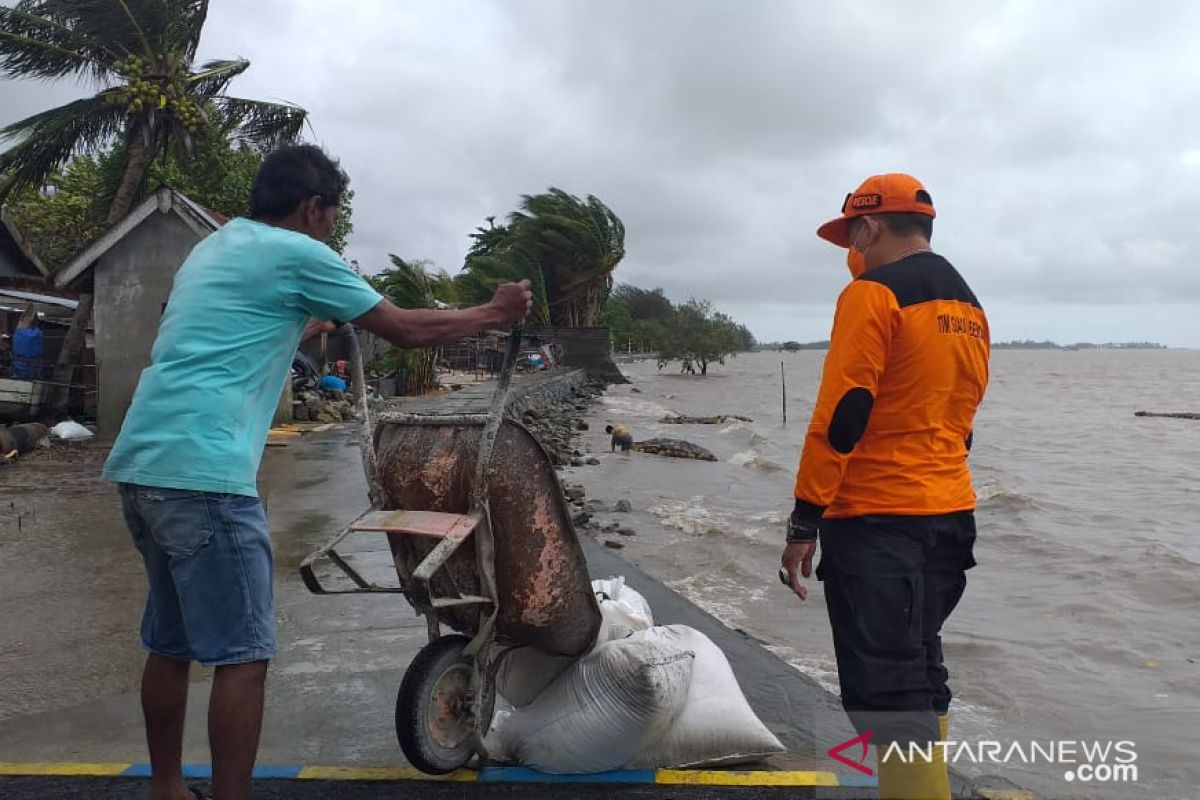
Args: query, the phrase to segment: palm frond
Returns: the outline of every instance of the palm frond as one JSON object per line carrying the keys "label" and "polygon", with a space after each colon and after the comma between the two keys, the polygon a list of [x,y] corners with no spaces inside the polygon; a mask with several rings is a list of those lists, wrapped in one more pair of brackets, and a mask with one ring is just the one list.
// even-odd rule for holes
{"label": "palm frond", "polygon": [[99,79],[112,74],[111,63],[120,56],[104,42],[81,33],[58,19],[42,16],[29,10],[34,4],[22,3],[14,8],[0,7],[0,72],[12,78],[54,79],[73,74],[84,74]]}
{"label": "palm frond", "polygon": [[372,282],[376,289],[386,296],[392,303],[401,308],[417,309],[434,307],[434,298],[430,278],[422,264],[408,262],[392,253],[389,257],[393,266],[374,278]]}
{"label": "palm frond", "polygon": [[187,79],[187,84],[191,92],[206,98],[222,94],[233,79],[247,70],[251,63],[245,59],[236,60],[216,60],[207,62],[197,71],[190,74]]}
{"label": "palm frond", "polygon": [[221,126],[230,131],[232,140],[266,150],[294,141],[299,135],[307,118],[307,112],[300,107],[290,104],[249,100],[220,95],[210,98]]}
{"label": "palm frond", "polygon": [[146,34],[139,23],[137,18],[131,10],[126,0],[113,0],[120,9],[124,15],[130,27],[135,34],[140,45],[140,50],[147,54],[155,52],[147,38]]}
{"label": "palm frond", "polygon": [[168,23],[165,33],[165,40],[170,43],[170,49],[181,53],[189,66],[194,59],[209,6],[209,0],[186,0],[182,3],[177,0],[174,4],[177,8]]}
{"label": "palm frond", "polygon": [[0,155],[0,174],[8,177],[0,189],[0,199],[24,188],[41,188],[48,177],[69,160],[72,154],[82,151],[93,150],[111,141],[121,133],[126,125],[123,110],[107,103],[99,96],[75,101],[21,120],[0,130],[0,141],[18,139],[18,143]]}
{"label": "palm frond", "polygon": [[491,253],[476,253],[468,256],[463,270],[453,279],[460,300],[475,304],[485,303],[491,298],[496,288],[502,283],[529,280],[533,297],[533,306],[529,319],[534,325],[547,325],[550,320],[550,306],[545,277],[536,255],[529,247],[514,241]]}

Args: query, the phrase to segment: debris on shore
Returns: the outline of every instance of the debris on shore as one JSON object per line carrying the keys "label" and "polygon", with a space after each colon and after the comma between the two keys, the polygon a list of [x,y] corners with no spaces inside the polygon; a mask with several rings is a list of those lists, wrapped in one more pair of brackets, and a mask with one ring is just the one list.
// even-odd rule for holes
{"label": "debris on shore", "polygon": [[293,402],[293,418],[295,422],[335,423],[357,419],[357,412],[347,393],[329,389],[307,389],[299,392]]}
{"label": "debris on shore", "polygon": [[723,414],[711,416],[700,416],[672,415],[661,418],[659,423],[670,424],[695,424],[714,425],[723,424],[733,421],[738,421],[752,423],[753,419],[744,416],[736,415],[728,415]]}
{"label": "debris on shore", "polygon": [[660,438],[654,438],[644,441],[635,443],[632,448],[638,452],[670,457],[714,462],[718,460],[712,452],[698,445],[678,439]]}
{"label": "debris on shore", "polygon": [[1171,418],[1175,419],[1200,420],[1200,413],[1186,412],[1153,412],[1140,410],[1135,412],[1135,417]]}

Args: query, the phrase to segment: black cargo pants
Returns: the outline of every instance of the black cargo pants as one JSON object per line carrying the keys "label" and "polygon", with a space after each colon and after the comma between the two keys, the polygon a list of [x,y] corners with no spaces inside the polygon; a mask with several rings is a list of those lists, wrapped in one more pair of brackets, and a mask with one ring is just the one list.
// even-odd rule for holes
{"label": "black cargo pants", "polygon": [[973,511],[937,516],[868,516],[824,521],[820,530],[821,554],[816,576],[823,581],[835,648],[842,703],[860,734],[872,730],[877,744],[886,741],[937,741],[937,716],[946,714],[952,696],[943,659],[940,630],[964,593],[967,570],[974,566],[973,549],[976,533]]}

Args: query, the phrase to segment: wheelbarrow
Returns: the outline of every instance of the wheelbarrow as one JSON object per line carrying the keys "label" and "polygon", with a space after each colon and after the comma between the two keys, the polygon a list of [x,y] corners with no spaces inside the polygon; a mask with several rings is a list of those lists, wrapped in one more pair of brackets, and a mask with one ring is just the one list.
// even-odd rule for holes
{"label": "wheelbarrow", "polygon": [[[513,329],[487,413],[435,414],[384,412],[373,416],[366,400],[362,358],[352,327],[343,326],[351,356],[353,388],[364,422],[360,441],[372,508],[304,560],[299,570],[308,590],[318,594],[375,593],[402,594],[427,623],[429,641],[407,667],[396,700],[395,727],[400,747],[410,763],[428,774],[448,774],[477,756],[486,764],[488,756],[483,743],[493,717],[496,669],[506,653],[523,645],[574,658],[591,650],[602,622],[584,558],[550,455],[523,425],[504,415],[521,341],[521,329]],[[398,586],[378,585],[364,578],[336,547],[353,534],[385,535],[398,578]],[[319,563],[332,565],[352,582],[348,588],[327,588],[313,568]]]}

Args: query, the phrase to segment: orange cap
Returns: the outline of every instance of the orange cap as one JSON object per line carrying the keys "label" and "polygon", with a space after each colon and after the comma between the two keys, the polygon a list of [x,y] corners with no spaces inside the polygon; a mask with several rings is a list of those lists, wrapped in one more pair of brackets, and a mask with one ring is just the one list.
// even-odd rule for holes
{"label": "orange cap", "polygon": [[921,213],[932,217],[936,216],[931,199],[921,183],[910,175],[902,173],[890,173],[869,177],[852,193],[847,195],[842,207],[842,216],[823,224],[817,231],[818,236],[840,247],[849,247],[849,221],[860,216],[891,213]]}

